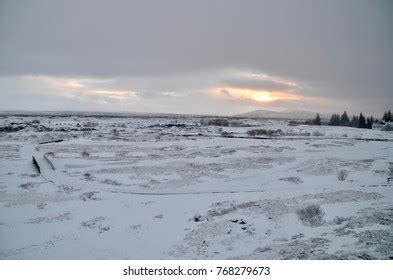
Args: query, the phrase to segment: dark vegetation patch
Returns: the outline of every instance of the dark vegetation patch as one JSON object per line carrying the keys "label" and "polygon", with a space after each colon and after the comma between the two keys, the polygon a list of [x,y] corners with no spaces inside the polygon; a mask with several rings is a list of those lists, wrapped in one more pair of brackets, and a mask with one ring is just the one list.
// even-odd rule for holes
{"label": "dark vegetation patch", "polygon": [[319,205],[313,204],[300,209],[296,212],[299,219],[306,225],[314,227],[322,225],[324,222],[323,217],[325,214],[323,210]]}

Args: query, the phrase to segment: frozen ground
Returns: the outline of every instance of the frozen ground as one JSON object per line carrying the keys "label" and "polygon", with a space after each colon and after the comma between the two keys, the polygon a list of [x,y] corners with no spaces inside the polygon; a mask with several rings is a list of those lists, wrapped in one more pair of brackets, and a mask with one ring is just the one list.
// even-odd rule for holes
{"label": "frozen ground", "polygon": [[[393,259],[393,184],[386,183],[390,167],[393,163],[393,134],[388,132],[338,127],[288,126],[287,121],[269,120],[237,120],[233,127],[202,126],[200,117],[135,117],[131,118],[87,117],[13,117],[0,117],[0,201],[0,259],[266,259]],[[259,129],[280,129],[290,135],[274,139],[254,139],[247,137],[246,130]],[[40,175],[32,163],[33,155],[42,169]],[[45,144],[40,143],[58,139],[65,141]],[[338,179],[340,171],[344,178]],[[391,141],[374,141],[380,139]]]}

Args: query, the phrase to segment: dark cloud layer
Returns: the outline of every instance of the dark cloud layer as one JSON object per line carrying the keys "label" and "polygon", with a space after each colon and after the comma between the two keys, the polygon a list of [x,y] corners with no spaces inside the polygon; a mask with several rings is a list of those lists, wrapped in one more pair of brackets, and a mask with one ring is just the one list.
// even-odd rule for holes
{"label": "dark cloud layer", "polygon": [[[0,76],[42,75],[49,76],[102,78],[141,77],[153,84],[158,77],[163,77],[213,72],[222,69],[244,69],[286,78],[310,86],[305,94],[333,98],[367,98],[382,108],[393,95],[393,55],[393,5],[391,1],[336,0],[330,1],[293,0],[283,1],[261,1],[257,0],[235,1],[230,0],[210,1],[86,1],[73,0],[63,1],[22,1],[2,0],[0,6]],[[270,81],[253,81],[232,79],[226,82],[244,86],[280,89],[285,85]]]}

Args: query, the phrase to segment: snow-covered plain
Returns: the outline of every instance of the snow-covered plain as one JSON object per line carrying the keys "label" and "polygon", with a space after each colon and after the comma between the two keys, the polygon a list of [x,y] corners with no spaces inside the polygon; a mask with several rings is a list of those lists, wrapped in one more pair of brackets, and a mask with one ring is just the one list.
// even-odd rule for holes
{"label": "snow-covered plain", "polygon": [[[165,117],[143,116],[129,118],[52,116],[2,116],[0,120],[0,127],[18,131],[0,132],[0,259],[310,259],[393,259],[393,184],[386,183],[390,166],[393,162],[393,134],[389,132],[340,127],[290,126],[283,120],[236,120],[237,126],[225,127],[201,125],[202,118],[182,116]],[[291,135],[273,139],[253,139],[247,136],[246,131],[254,128],[279,129]],[[42,169],[39,175],[32,162],[33,155]],[[340,172],[348,174],[341,182],[338,177]],[[40,143],[58,139],[65,141],[45,144]],[[223,131],[233,138],[223,137]],[[382,139],[391,141],[364,141]]]}

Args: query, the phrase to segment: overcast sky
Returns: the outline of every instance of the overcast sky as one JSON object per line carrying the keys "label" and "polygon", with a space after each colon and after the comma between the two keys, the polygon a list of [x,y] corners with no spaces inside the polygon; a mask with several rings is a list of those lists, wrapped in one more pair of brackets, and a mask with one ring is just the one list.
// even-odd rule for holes
{"label": "overcast sky", "polygon": [[203,0],[193,1],[88,1],[72,0],[24,1],[0,0],[0,110],[71,110],[223,114],[227,115],[258,109],[279,110],[292,109],[325,112],[340,112],[345,109],[352,113],[362,112],[375,114],[393,108],[393,1],[342,0],[338,1],[227,1]]}

